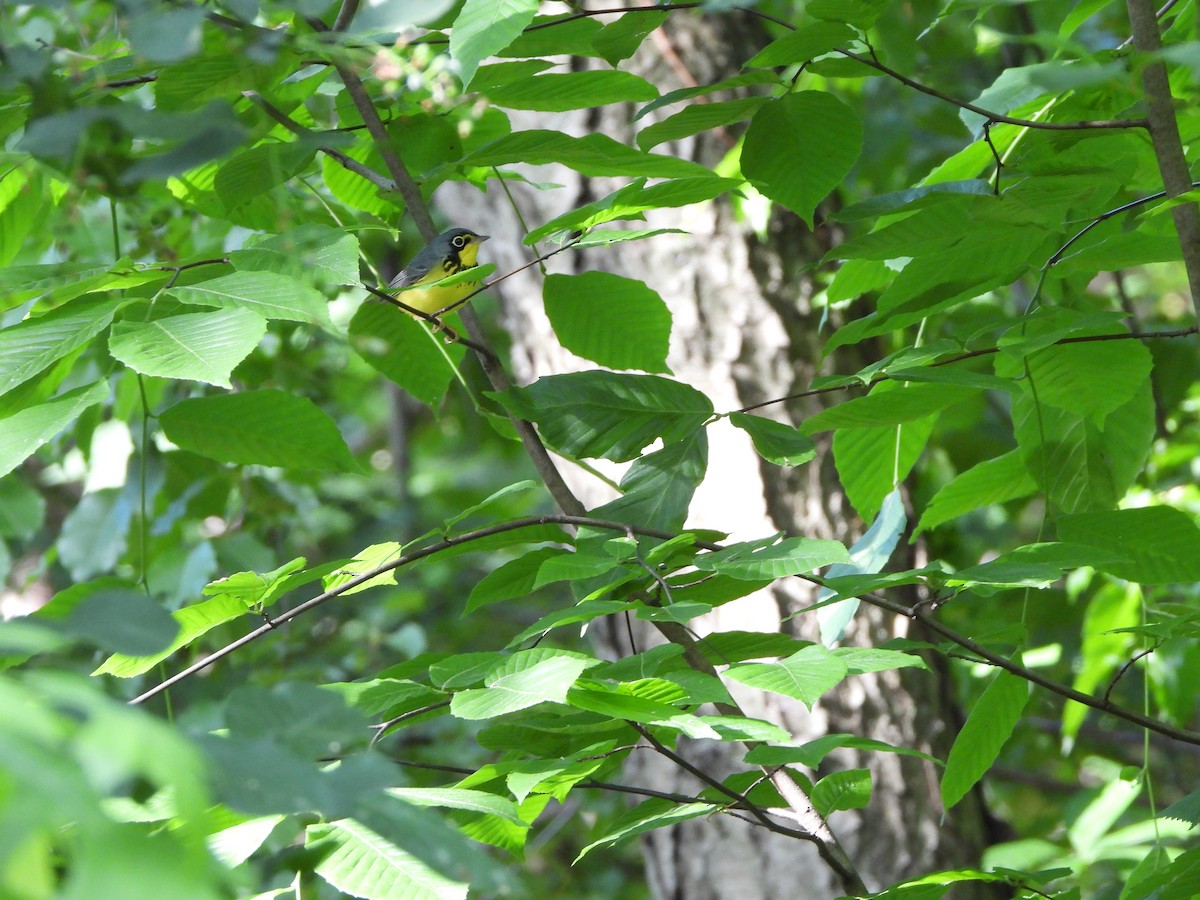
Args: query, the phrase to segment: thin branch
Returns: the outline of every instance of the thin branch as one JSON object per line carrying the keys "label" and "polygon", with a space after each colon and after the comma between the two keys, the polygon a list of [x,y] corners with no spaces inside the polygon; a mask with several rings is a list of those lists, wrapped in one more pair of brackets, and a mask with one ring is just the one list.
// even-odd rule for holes
{"label": "thin branch", "polygon": [[521,265],[516,268],[481,285],[462,298],[434,313],[433,316],[439,317],[464,305],[476,296],[517,274],[543,262],[560,253],[573,248],[579,243],[583,237],[579,237],[559,247]]}
{"label": "thin branch", "polygon": [[1119,682],[1138,661],[1156,651],[1159,645],[1155,645],[1138,652],[1123,664],[1111,679],[1104,693],[1103,698],[1105,701],[1109,701],[1112,693]]}
{"label": "thin branch", "polygon": [[[1166,65],[1159,55],[1162,47],[1157,19],[1150,0],[1126,0],[1134,46],[1144,57],[1142,75],[1150,134],[1162,180],[1167,196],[1175,197],[1190,191],[1192,180],[1180,135]],[[1177,203],[1170,210],[1181,247],[1194,309],[1200,319],[1200,209],[1195,202]]]}
{"label": "thin branch", "polygon": [[[520,519],[455,535],[418,549],[355,577],[344,584],[310,599],[209,655],[129,701],[131,705],[140,704],[307,611],[372,579],[447,549],[497,534],[549,524],[594,528],[666,540],[678,537],[677,533],[618,522],[571,515],[546,515]],[[1175,740],[1200,746],[1200,733],[1168,725],[1100,698],[1092,697],[1044,676],[984,647],[937,621],[922,604],[910,607],[877,594],[864,593],[860,599],[886,611],[920,622],[949,641],[973,653],[988,664],[1004,669],[1067,699],[1073,700]],[[688,663],[701,671],[716,673],[688,633],[678,623],[662,622],[659,627],[675,625],[679,633],[662,632],[671,640],[683,646]],[[723,549],[721,544],[697,538],[692,542],[700,549],[713,552]],[[800,579],[825,588],[823,579],[810,575],[798,575]],[[743,714],[736,706],[717,704],[722,713]]]}
{"label": "thin branch", "polygon": [[[1134,200],[1098,215],[1087,225],[1075,234],[1052,255],[1043,266],[1043,272],[1060,262],[1068,249],[1079,240],[1096,227],[1111,218],[1134,208],[1165,198],[1167,195],[1167,191],[1160,191],[1153,194]],[[1190,187],[1200,187],[1200,182],[1192,182]]]}
{"label": "thin branch", "polygon": [[[1055,346],[1071,344],[1121,340],[1143,340],[1185,337],[1200,334],[1200,325],[1189,328],[1148,332],[1125,332],[1109,334],[1072,336],[1062,338],[1046,346]],[[810,389],[785,396],[764,401],[731,411],[745,413],[776,404],[818,395],[872,387],[883,381],[895,380],[893,375],[882,373],[863,383],[842,384]],[[968,351],[931,363],[928,367],[935,368],[998,353],[1006,348],[997,346]]]}
{"label": "thin branch", "polygon": [[430,712],[450,706],[451,700],[445,700],[404,713],[384,722],[378,723],[371,727],[376,731],[370,743],[376,744],[393,727],[403,722]]}
{"label": "thin branch", "polygon": [[[332,158],[349,171],[358,175],[385,192],[394,193],[399,190],[396,183],[332,146],[319,144],[316,149]],[[244,91],[243,96],[260,106],[272,119],[299,137],[308,138],[316,137],[316,133],[297,122],[256,91]]]}
{"label": "thin branch", "polygon": [[940,636],[977,655],[990,665],[1005,670],[1064,698],[1078,702],[1093,709],[1114,715],[1144,729],[1190,744],[1200,744],[1200,732],[1179,728],[1118,705],[1104,698],[1097,698],[1055,681],[1000,654],[992,652],[972,639],[941,623],[920,606],[910,608],[875,594],[862,594],[859,598],[877,607],[919,622]]}
{"label": "thin branch", "polygon": [[[803,829],[789,828],[771,820],[763,810],[739,793],[694,765],[685,758],[666,747],[642,724],[630,721],[630,725],[642,735],[656,751],[710,787],[734,800],[736,805],[745,809],[769,830],[812,843],[824,861],[841,878],[844,889],[853,894],[865,893],[866,887],[849,858],[823,820],[783,770],[768,773],[772,782],[802,819],[810,819],[811,825]],[[782,791],[783,780],[804,798],[799,805]]]}
{"label": "thin branch", "polygon": [[[1145,128],[1149,126],[1146,119],[1117,120],[1090,120],[1074,122],[1048,122],[1019,118],[997,113],[956,98],[908,77],[875,59],[836,47],[835,52],[868,66],[912,89],[974,113],[989,121],[1034,129],[1067,131],[1076,130]],[[664,3],[644,6],[617,7],[580,11],[565,15],[557,19],[528,26],[524,32],[541,30],[584,18],[609,14],[645,12],[667,12],[696,9],[706,5],[702,3]],[[742,10],[756,17],[794,31],[796,26],[784,20],[753,8]],[[445,43],[447,38],[434,37],[422,43]]]}
{"label": "thin branch", "polygon": [[1147,119],[1113,120],[1088,120],[1073,122],[1049,122],[1026,119],[1004,115],[956,98],[912,79],[876,60],[853,52],[838,48],[836,52],[870,67],[912,89],[974,113],[991,122],[1013,125],[1032,129],[1065,131],[1099,129],[1115,129],[1148,128]]}

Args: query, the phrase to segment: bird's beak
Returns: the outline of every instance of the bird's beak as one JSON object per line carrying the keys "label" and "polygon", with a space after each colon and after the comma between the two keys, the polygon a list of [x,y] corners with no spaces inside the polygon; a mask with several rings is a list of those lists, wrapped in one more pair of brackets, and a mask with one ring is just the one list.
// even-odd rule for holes
{"label": "bird's beak", "polygon": [[490,239],[490,235],[477,235],[477,243],[481,243],[486,241]]}

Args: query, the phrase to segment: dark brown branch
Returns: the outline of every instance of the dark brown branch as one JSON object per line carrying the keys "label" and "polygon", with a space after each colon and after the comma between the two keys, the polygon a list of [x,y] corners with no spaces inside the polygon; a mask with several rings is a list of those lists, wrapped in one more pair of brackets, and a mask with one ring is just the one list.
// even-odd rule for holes
{"label": "dark brown branch", "polygon": [[[1142,340],[1176,338],[1200,334],[1200,325],[1182,329],[1148,332],[1125,332],[1109,334],[1072,336],[1062,338],[1046,346],[1121,340]],[[895,380],[894,376],[883,373],[864,383],[843,384],[811,389],[761,402],[731,411],[746,413],[775,404],[825,394],[872,387],[881,382]],[[989,347],[966,352],[931,363],[930,368],[940,367],[1001,352],[1002,347]]]}
{"label": "dark brown branch", "polygon": [[[1142,75],[1150,134],[1167,197],[1176,197],[1189,191],[1193,184],[1181,139],[1165,62],[1159,56],[1162,44],[1154,8],[1149,0],[1126,0],[1134,47],[1145,56]],[[1200,319],[1200,209],[1195,202],[1177,203],[1170,211],[1180,243],[1194,308]]]}
{"label": "dark brown branch", "polygon": [[[317,150],[329,156],[349,171],[353,172],[371,183],[381,190],[390,193],[397,193],[398,187],[396,183],[332,146],[322,144],[317,146]],[[315,133],[301,125],[278,108],[256,91],[245,91],[242,95],[261,107],[271,118],[297,136],[308,138],[315,136]]]}
{"label": "dark brown branch", "polygon": [[[129,702],[139,704],[307,611],[376,577],[448,549],[496,534],[549,524],[577,527],[588,527],[666,540],[677,537],[677,533],[618,522],[570,515],[546,515],[515,520],[449,537],[411,552],[355,577],[343,585],[311,598],[153,687]],[[1200,745],[1200,732],[1173,727],[1100,698],[1095,698],[1059,683],[991,651],[937,621],[923,606],[909,607],[877,594],[861,594],[860,599],[884,610],[921,622],[946,639],[970,651],[989,664],[1006,670],[1063,697],[1115,716],[1152,731],[1189,744]],[[690,663],[695,656],[703,661],[701,671],[712,671],[711,667],[684,629],[680,642]],[[713,552],[723,549],[723,545],[697,538],[693,543],[700,549]],[[809,575],[799,575],[801,579],[824,588],[822,579]]]}
{"label": "dark brown branch", "polygon": [[1103,695],[1103,699],[1106,701],[1110,700],[1112,693],[1119,682],[1138,661],[1156,651],[1159,645],[1155,645],[1138,652],[1123,664],[1113,676],[1108,685]]}
{"label": "dark brown branch", "polygon": [[[991,111],[968,102],[960,100],[906,76],[877,60],[837,47],[836,52],[870,67],[910,88],[981,116],[988,121],[1041,130],[1076,130],[1146,128],[1148,124],[1145,119],[1122,120],[1093,120],[1074,122],[1045,122],[1009,116]],[[584,18],[610,14],[638,12],[668,12],[701,8],[703,3],[674,3],[597,9],[575,12],[556,19],[526,27],[525,32],[536,31]],[[796,30],[796,26],[784,20],[750,7],[743,12],[791,30]],[[448,39],[437,37],[422,42],[429,43],[443,43]]]}
{"label": "dark brown branch", "polygon": [[[742,795],[694,765],[685,758],[666,747],[642,724],[630,721],[630,725],[659,753],[672,762],[715,790],[731,798],[737,806],[745,809],[769,830],[812,843],[825,863],[839,876],[846,891],[856,895],[866,893],[866,887],[849,858],[823,819],[812,807],[808,799],[782,769],[767,773],[773,784],[797,814],[805,828],[795,829],[780,825],[772,820],[759,808]],[[785,781],[795,792],[803,798],[798,809],[797,801],[782,789]]]}

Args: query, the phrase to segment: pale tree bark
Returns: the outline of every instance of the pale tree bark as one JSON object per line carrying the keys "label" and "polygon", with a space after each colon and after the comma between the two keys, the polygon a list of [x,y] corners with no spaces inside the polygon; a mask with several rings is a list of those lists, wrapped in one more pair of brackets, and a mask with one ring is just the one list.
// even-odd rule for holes
{"label": "pale tree bark", "polygon": [[[828,248],[791,213],[777,209],[761,239],[723,202],[653,213],[648,224],[688,231],[619,245],[614,249],[560,254],[551,261],[551,271],[571,273],[598,268],[643,280],[662,295],[673,315],[670,365],[676,378],[705,392],[722,412],[788,394],[807,386],[817,370],[821,341],[806,268]],[[831,758],[817,775],[849,767],[870,767],[875,789],[867,810],[835,815],[830,823],[870,888],[877,889],[908,874],[976,863],[987,840],[988,818],[971,797],[944,822],[933,765],[900,755],[844,753]],[[718,815],[650,833],[644,843],[648,878],[657,896],[682,900],[837,897],[843,892],[810,845]],[[723,422],[711,427],[708,474],[693,503],[688,525],[720,529],[740,540],[784,532],[851,542],[863,528],[838,486],[827,444],[815,462],[789,471],[761,462],[744,434]],[[786,697],[749,690],[734,691],[747,713],[780,723],[802,741],[833,732],[849,732],[944,756],[957,728],[940,673],[905,670],[850,678],[811,711]],[[740,14],[706,17],[677,13],[633,61],[622,66],[648,77],[662,92],[726,77],[766,41],[753,19]],[[540,273],[533,269],[502,283],[504,325],[513,336],[512,365],[518,381],[592,366],[560,349],[542,309]],[[813,615],[783,620],[813,599],[807,585],[794,579],[725,606],[690,624],[701,634],[716,630],[785,631],[806,639],[817,639]],[[503,273],[529,259],[520,226],[501,189],[482,195],[467,187],[447,186],[435,199],[454,221],[493,233],[489,257]],[[531,228],[619,186],[557,167],[530,170],[531,180],[562,184],[559,190],[539,191],[513,183],[517,205]],[[608,107],[556,117],[551,127],[579,135],[597,131],[629,143],[633,133],[627,108]],[[649,751],[633,755],[628,777],[664,791],[694,792],[702,788],[691,776]],[[688,757],[716,778],[744,769],[741,746],[698,741],[683,744]],[[863,608],[845,643],[873,645],[907,633],[903,620]],[[663,149],[712,166],[729,150],[729,134],[711,134]],[[604,484],[563,462],[568,480],[590,509],[612,497]],[[596,630],[612,653],[630,653],[624,620]],[[794,424],[820,407],[814,402],[767,407],[763,413]],[[514,117],[514,128],[547,127],[544,120]],[[638,650],[654,642],[650,633],[639,633]]]}

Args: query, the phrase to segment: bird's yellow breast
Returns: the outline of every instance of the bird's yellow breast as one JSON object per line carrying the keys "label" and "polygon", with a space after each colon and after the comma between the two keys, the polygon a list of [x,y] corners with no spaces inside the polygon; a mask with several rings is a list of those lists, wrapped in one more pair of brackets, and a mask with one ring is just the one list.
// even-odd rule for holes
{"label": "bird's yellow breast", "polygon": [[478,245],[473,243],[463,248],[455,257],[448,257],[439,265],[435,266],[418,282],[398,295],[398,299],[407,306],[428,314],[433,314],[457,302],[479,287],[479,281],[463,281],[449,286],[423,287],[441,280],[464,269],[475,267],[478,250]]}

